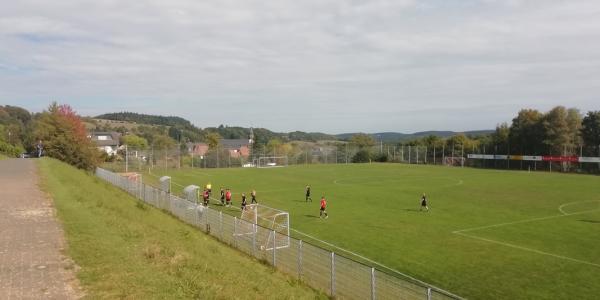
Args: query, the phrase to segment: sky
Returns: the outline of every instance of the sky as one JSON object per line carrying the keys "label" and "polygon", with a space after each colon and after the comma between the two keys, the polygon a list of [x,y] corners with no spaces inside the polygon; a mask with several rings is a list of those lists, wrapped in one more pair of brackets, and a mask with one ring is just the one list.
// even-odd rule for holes
{"label": "sky", "polygon": [[545,111],[557,105],[579,108],[583,112],[600,109],[600,1],[440,0],[328,0],[249,0],[89,1],[75,0],[37,1],[3,1],[0,11],[0,104],[17,105],[36,112],[44,109],[53,101],[70,104],[83,116],[124,111],[184,117],[199,127],[224,125],[263,127],[278,131],[317,131],[325,133],[445,130],[461,131],[493,128],[501,122],[510,122],[521,108],[534,108]]}

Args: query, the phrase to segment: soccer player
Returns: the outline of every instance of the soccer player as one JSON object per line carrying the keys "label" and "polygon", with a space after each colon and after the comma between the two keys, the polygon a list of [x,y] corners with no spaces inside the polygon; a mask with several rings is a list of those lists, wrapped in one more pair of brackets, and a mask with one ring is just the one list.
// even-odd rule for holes
{"label": "soccer player", "polygon": [[225,191],[222,187],[220,190],[220,199],[222,206],[225,206]]}
{"label": "soccer player", "polygon": [[427,205],[427,198],[425,193],[424,192],[421,198],[421,206],[420,211],[422,211],[424,207],[426,211],[429,211],[429,209]]}
{"label": "soccer player", "polygon": [[310,185],[307,185],[306,188],[305,202],[308,202],[310,200],[312,203],[311,193],[311,189]]}
{"label": "soccer player", "polygon": [[256,196],[256,191],[253,189],[251,192],[251,203],[257,203]]}
{"label": "soccer player", "polygon": [[247,209],[246,208],[247,203],[246,198],[246,197],[245,193],[242,193],[241,208],[243,210]]}
{"label": "soccer player", "polygon": [[321,199],[320,202],[320,218],[322,218],[324,214],[325,215],[325,219],[329,218],[328,217],[328,213],[327,215],[326,208],[327,202],[324,195]]}
{"label": "soccer player", "polygon": [[209,193],[207,189],[205,189],[203,193],[203,202],[204,206],[208,206],[209,200]]}
{"label": "soccer player", "polygon": [[226,206],[229,207],[231,203],[231,199],[232,195],[230,189],[227,189],[225,195],[226,202]]}
{"label": "soccer player", "polygon": [[209,197],[212,192],[211,186],[212,188],[212,186],[210,182],[206,184],[206,190],[208,191]]}

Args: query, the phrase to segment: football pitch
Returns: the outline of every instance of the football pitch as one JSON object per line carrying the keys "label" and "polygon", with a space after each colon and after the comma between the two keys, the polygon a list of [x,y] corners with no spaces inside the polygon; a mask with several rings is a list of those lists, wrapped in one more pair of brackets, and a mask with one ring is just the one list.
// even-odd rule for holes
{"label": "football pitch", "polygon": [[[314,165],[264,169],[253,168],[156,170],[143,175],[146,182],[157,184],[157,176],[168,175],[172,177],[174,193],[180,192],[183,186],[212,184],[213,197],[217,199],[219,187],[229,187],[233,193],[234,206],[239,207],[241,193],[245,192],[250,203],[250,191],[255,188],[259,203],[289,211],[293,235],[303,238],[302,233],[351,251],[404,273],[464,297],[474,299],[595,299],[600,293],[600,177],[596,176],[534,172],[524,172],[418,165],[390,164],[351,164],[347,165]],[[323,194],[328,200],[329,219],[319,219],[319,199]],[[428,197],[430,212],[420,211],[420,197],[425,192]],[[312,188],[312,202],[306,202],[304,197],[305,187],[308,183]],[[228,207],[227,212],[239,215],[239,211]],[[219,205],[213,202],[212,207],[218,209]]]}

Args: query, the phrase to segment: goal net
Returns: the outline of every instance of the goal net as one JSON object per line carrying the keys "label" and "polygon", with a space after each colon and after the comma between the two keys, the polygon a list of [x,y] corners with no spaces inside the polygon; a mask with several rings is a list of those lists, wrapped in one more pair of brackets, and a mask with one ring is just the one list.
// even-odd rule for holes
{"label": "goal net", "polygon": [[186,200],[193,203],[199,203],[200,197],[199,198],[200,191],[200,187],[195,185],[190,185],[186,187],[185,187],[183,191]]}
{"label": "goal net", "polygon": [[119,173],[119,175],[123,178],[122,182],[121,187],[129,192],[130,194],[135,195],[141,195],[142,189],[142,175],[138,173],[134,172],[130,172],[126,173]]}
{"label": "goal net", "polygon": [[451,166],[464,166],[465,162],[465,158],[463,157],[445,157],[444,161],[444,165]]}
{"label": "goal net", "polygon": [[260,249],[267,250],[286,248],[290,246],[289,229],[289,213],[284,211],[259,204],[249,204],[242,212],[241,217],[236,225],[235,234],[237,236],[249,239],[255,238],[256,245],[260,245]]}
{"label": "goal net", "polygon": [[287,156],[273,156],[271,157],[260,157],[254,161],[257,168],[262,168],[283,167],[288,165],[288,160]]}

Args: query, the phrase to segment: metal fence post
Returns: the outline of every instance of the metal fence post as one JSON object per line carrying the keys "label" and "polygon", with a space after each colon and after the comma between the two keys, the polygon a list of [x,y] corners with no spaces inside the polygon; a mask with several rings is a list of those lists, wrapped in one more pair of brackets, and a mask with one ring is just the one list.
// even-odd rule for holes
{"label": "metal fence post", "polygon": [[207,205],[206,207],[203,207],[205,218],[205,225],[207,233],[211,234],[210,233],[211,229],[211,224],[209,222],[209,218],[208,218],[210,207],[209,209]]}
{"label": "metal fence post", "polygon": [[302,274],[302,240],[299,240],[298,251],[298,279],[301,280]]}
{"label": "metal fence post", "polygon": [[335,295],[335,253],[333,252],[331,252],[331,296],[334,297]]}
{"label": "metal fence post", "polygon": [[431,300],[431,288],[427,288],[427,300]]}
{"label": "metal fence post", "polygon": [[272,248],[273,246],[273,258],[272,256],[273,264],[274,268],[276,265],[276,233],[273,229],[272,231],[273,237],[273,243]]}
{"label": "metal fence post", "polygon": [[252,244],[252,253],[256,258],[256,233],[257,229],[256,228],[256,224],[252,224],[253,229]]}
{"label": "metal fence post", "polygon": [[371,299],[374,300],[376,299],[375,286],[375,268],[372,267],[371,270]]}
{"label": "metal fence post", "polygon": [[205,224],[207,228],[210,228],[210,226],[208,218],[209,208],[207,206],[202,208],[204,211],[205,220]]}
{"label": "metal fence post", "polygon": [[220,211],[219,214],[220,230],[219,228],[220,232],[220,238],[223,242],[223,220],[222,211]]}
{"label": "metal fence post", "polygon": [[234,247],[237,247],[237,217],[234,216],[234,230],[233,228],[234,234],[233,232],[234,242],[233,240]]}

